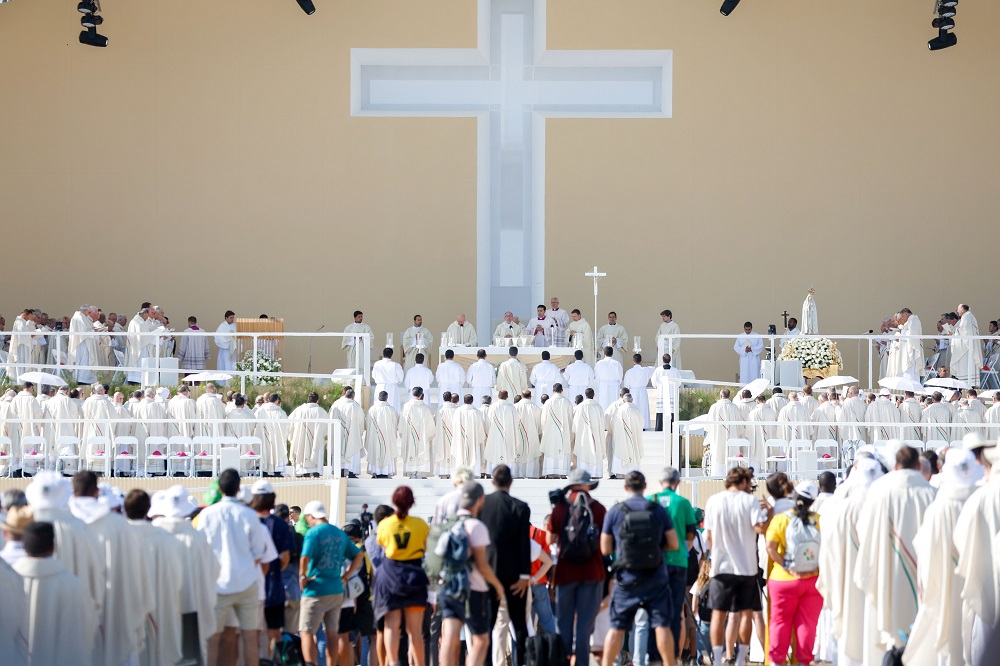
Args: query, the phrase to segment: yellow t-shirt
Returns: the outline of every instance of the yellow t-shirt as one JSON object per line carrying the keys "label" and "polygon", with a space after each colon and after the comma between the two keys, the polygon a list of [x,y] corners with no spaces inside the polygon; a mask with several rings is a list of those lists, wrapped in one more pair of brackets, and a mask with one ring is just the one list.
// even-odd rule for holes
{"label": "yellow t-shirt", "polygon": [[[778,543],[778,552],[784,557],[786,546],[785,534],[792,517],[789,513],[781,513],[773,516],[766,533],[766,541]],[[768,578],[777,581],[787,581],[818,576],[819,570],[797,576],[790,573],[783,567],[783,562],[773,562]],[[818,514],[812,514],[813,524],[819,529],[819,518]]]}
{"label": "yellow t-shirt", "polygon": [[377,541],[384,550],[387,558],[404,561],[422,558],[424,554],[429,528],[428,524],[420,518],[409,516],[401,520],[394,514],[379,522],[377,530]]}

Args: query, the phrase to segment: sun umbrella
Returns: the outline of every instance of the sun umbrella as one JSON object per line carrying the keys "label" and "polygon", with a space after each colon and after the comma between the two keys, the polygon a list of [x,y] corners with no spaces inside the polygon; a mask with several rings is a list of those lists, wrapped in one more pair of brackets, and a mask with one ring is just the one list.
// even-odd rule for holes
{"label": "sun umbrella", "polygon": [[35,371],[18,374],[18,381],[21,383],[28,382],[40,385],[67,386],[67,382],[62,378],[54,374]]}
{"label": "sun umbrella", "polygon": [[741,389],[738,393],[740,396],[744,390],[749,390],[751,394],[749,398],[754,399],[766,390],[770,385],[769,379],[764,378],[759,378],[750,382]]}
{"label": "sun umbrella", "polygon": [[845,385],[856,384],[860,381],[856,378],[851,376],[842,376],[836,375],[820,380],[813,385],[813,389],[820,389],[833,388]]}
{"label": "sun umbrella", "polygon": [[690,435],[692,434],[705,433],[705,426],[701,424],[701,422],[708,421],[710,417],[706,414],[693,418],[688,424],[687,424],[682,427],[684,433]]}
{"label": "sun umbrella", "polygon": [[907,377],[889,377],[878,381],[879,386],[892,390],[908,392],[921,392],[925,388],[917,381]]}
{"label": "sun umbrella", "polygon": [[932,386],[944,387],[956,389],[969,389],[973,387],[970,384],[964,381],[948,377],[950,378],[934,378],[926,382],[927,385]]}
{"label": "sun umbrella", "polygon": [[183,381],[188,382],[199,382],[218,381],[227,382],[234,378],[228,373],[207,371],[191,374],[186,376]]}

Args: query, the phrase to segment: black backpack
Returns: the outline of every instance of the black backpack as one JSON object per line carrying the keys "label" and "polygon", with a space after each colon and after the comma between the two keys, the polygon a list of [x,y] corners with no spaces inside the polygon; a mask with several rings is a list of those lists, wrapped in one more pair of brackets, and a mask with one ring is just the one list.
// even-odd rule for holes
{"label": "black backpack", "polygon": [[619,510],[625,515],[619,530],[620,543],[616,547],[617,553],[616,568],[634,571],[651,571],[661,567],[664,555],[661,546],[663,533],[660,522],[656,518],[654,511],[659,505],[648,501],[646,508],[638,510],[629,508],[627,504],[623,502],[618,505]]}
{"label": "black backpack", "polygon": [[699,593],[697,598],[698,602],[697,611],[699,617],[702,622],[711,622],[712,616],[712,610],[709,605],[709,597],[710,583],[706,582],[705,586]]}
{"label": "black backpack", "polygon": [[582,491],[569,506],[560,539],[559,559],[576,564],[582,564],[588,562],[594,555],[599,553],[599,529],[595,526],[593,513],[590,507],[590,498]]}
{"label": "black backpack", "polygon": [[302,654],[300,637],[296,635],[285,632],[281,635],[281,640],[276,643],[271,660],[275,666],[304,666],[305,662]]}
{"label": "black backpack", "polygon": [[699,576],[701,567],[701,555],[698,551],[697,545],[703,537],[696,531],[692,547],[688,554],[688,569],[686,585],[690,587],[696,583]]}
{"label": "black backpack", "polygon": [[526,666],[568,666],[569,662],[563,642],[559,635],[548,633],[540,633],[527,639],[525,656]]}

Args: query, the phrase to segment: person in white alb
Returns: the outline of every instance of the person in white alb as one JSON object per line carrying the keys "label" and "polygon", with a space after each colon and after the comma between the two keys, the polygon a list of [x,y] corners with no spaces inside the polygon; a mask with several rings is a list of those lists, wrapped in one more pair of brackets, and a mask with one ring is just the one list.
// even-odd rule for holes
{"label": "person in white alb", "polygon": [[529,321],[525,329],[528,335],[533,337],[533,346],[538,347],[547,347],[553,345],[552,341],[558,327],[558,323],[554,318],[547,316],[545,305],[537,305],[537,315]]}
{"label": "person in white alb", "polygon": [[217,329],[214,339],[216,345],[219,349],[217,361],[217,369],[224,372],[233,371],[236,360],[234,356],[236,352],[236,334],[235,314],[232,310],[227,310],[224,316],[224,320]]}
{"label": "person in white alb", "polygon": [[542,394],[549,394],[553,385],[561,380],[560,369],[550,360],[551,357],[549,351],[543,351],[541,356],[542,361],[533,367],[530,374],[530,381],[535,390],[534,392],[536,404],[540,405],[540,398]]}
{"label": "person in white alb", "polygon": [[441,398],[440,402],[443,402],[443,393],[448,392],[455,394],[461,394],[462,388],[465,384],[466,380],[466,372],[454,359],[454,350],[448,349],[445,353],[445,361],[438,366],[435,376]]}
{"label": "person in white alb", "polygon": [[650,428],[650,414],[647,387],[654,368],[642,366],[642,358],[640,354],[633,354],[633,365],[624,375],[622,385],[629,390],[633,398],[635,407],[639,410],[644,430]]}
{"label": "person in white alb", "polygon": [[745,385],[760,376],[760,354],[763,350],[763,339],[753,331],[753,325],[750,321],[744,323],[744,333],[737,338],[734,347],[734,352],[740,356],[740,383]]}
{"label": "person in white alb", "polygon": [[672,366],[672,357],[669,353],[665,353],[662,358],[663,364],[654,371],[650,378],[650,382],[656,392],[656,410],[655,431],[663,431],[665,415],[669,415],[671,423],[675,412],[679,409],[678,401],[679,391],[681,384],[681,376],[679,370]]}
{"label": "person in white alb", "polygon": [[481,349],[477,351],[477,360],[469,369],[466,376],[466,382],[469,388],[467,393],[473,396],[475,404],[479,404],[484,396],[491,395],[497,379],[495,368],[486,359],[487,354],[485,350]]}
{"label": "person in white alb", "polygon": [[465,314],[459,314],[454,322],[449,325],[446,334],[445,346],[475,346],[479,343],[475,329],[471,324],[467,322]]}
{"label": "person in white alb", "polygon": [[611,346],[604,348],[604,358],[595,365],[596,399],[603,409],[610,407],[618,398],[624,373],[621,363],[614,358],[615,350]]}
{"label": "person in white alb", "polygon": [[624,326],[617,323],[617,313],[613,311],[608,313],[608,324],[601,327],[596,336],[595,343],[598,348],[609,347],[613,348],[613,357],[620,364],[622,363],[626,352],[628,340],[628,335]]}
{"label": "person in white alb", "polygon": [[663,336],[668,336],[679,335],[681,332],[678,324],[673,321],[671,309],[662,310],[660,314],[662,321],[657,334],[657,344],[661,354],[664,353],[670,354],[673,360],[671,364],[676,369],[681,369],[681,339],[677,338],[666,338]]}
{"label": "person in white alb", "polygon": [[569,386],[565,397],[573,401],[578,395],[582,396],[587,388],[591,387],[595,379],[594,369],[583,360],[585,355],[584,350],[578,348],[574,353],[575,361],[561,371],[565,380],[563,383]]}
{"label": "person in white alb", "polygon": [[399,388],[403,384],[405,377],[402,367],[392,359],[394,350],[387,346],[383,351],[383,358],[373,364],[371,375],[373,381],[376,385],[375,392],[387,391],[388,395],[388,403],[398,411],[402,408],[399,393]]}
{"label": "person in white alb", "polygon": [[423,321],[422,316],[418,314],[413,317],[413,326],[404,331],[402,337],[404,360],[404,370],[408,371],[413,367],[416,362],[416,355],[419,354],[427,355],[432,345],[433,337],[429,330],[422,326]]}
{"label": "person in white alb", "polygon": [[405,371],[404,383],[407,393],[412,394],[412,390],[416,387],[421,387],[428,396],[429,399],[431,385],[433,384],[435,377],[434,373],[428,368],[424,364],[425,359],[424,354],[420,353],[414,357],[414,365]]}
{"label": "person in white alb", "polygon": [[503,321],[497,325],[493,335],[494,339],[499,339],[509,341],[524,334],[525,328],[519,323],[514,321],[513,312],[507,311],[504,315]]}
{"label": "person in white alb", "polygon": [[367,335],[367,338],[349,337],[342,338],[341,348],[347,352],[347,368],[359,368],[363,357],[358,356],[359,351],[363,352],[366,344],[369,354],[372,352],[374,335],[372,330],[368,324],[363,323],[363,312],[357,309],[353,314],[354,321],[344,329],[344,333],[352,335]]}

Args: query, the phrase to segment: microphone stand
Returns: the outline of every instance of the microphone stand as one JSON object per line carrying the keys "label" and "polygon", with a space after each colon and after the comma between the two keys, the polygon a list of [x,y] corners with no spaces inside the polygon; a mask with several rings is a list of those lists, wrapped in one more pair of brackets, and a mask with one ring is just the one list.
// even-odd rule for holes
{"label": "microphone stand", "polygon": [[[311,374],[312,354],[312,348],[313,340],[311,337],[309,340],[309,359],[307,373]],[[321,331],[325,328],[325,324],[322,324],[315,332],[317,333]]]}

